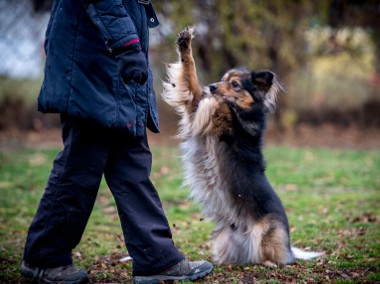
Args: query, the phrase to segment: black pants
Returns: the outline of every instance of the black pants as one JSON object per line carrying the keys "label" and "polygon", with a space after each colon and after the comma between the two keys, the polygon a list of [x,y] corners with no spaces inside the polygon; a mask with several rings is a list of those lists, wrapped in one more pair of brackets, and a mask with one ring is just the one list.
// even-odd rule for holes
{"label": "black pants", "polygon": [[72,263],[71,251],[78,245],[92,210],[103,174],[108,185],[115,199],[128,252],[133,259],[133,275],[149,275],[166,269],[185,258],[174,246],[170,229],[157,192],[149,178],[151,167],[151,154],[146,137],[140,138],[134,138],[116,130],[99,128],[79,120],[62,116],[62,133],[64,148],[55,159],[45,192],[40,202],[37,212],[29,230],[24,253],[24,260],[34,266],[45,268],[67,265]]}

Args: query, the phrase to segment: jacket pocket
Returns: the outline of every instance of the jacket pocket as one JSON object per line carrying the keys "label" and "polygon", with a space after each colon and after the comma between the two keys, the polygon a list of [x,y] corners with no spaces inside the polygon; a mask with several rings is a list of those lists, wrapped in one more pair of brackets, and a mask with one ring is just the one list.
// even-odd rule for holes
{"label": "jacket pocket", "polygon": [[116,94],[116,120],[115,124],[116,128],[120,128],[125,129],[134,136],[136,135],[137,111],[137,106],[136,97],[137,93],[133,84],[124,84],[120,77],[117,77],[118,83],[118,87]]}

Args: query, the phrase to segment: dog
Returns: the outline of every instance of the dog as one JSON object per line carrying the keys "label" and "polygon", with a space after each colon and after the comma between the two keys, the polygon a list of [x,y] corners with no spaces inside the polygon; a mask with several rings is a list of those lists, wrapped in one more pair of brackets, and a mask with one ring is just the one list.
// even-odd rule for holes
{"label": "dog", "polygon": [[191,197],[201,205],[204,214],[216,224],[212,237],[212,254],[214,262],[218,264],[238,264],[257,263],[271,268],[294,263],[296,258],[307,259],[317,257],[322,254],[315,252],[305,252],[290,245],[289,223],[282,203],[265,176],[265,164],[262,152],[263,134],[265,127],[266,113],[274,110],[277,96],[283,89],[282,85],[275,74],[270,71],[251,71],[242,67],[229,70],[219,82],[211,84],[207,87],[202,87],[198,79],[192,51],[193,28],[185,28],[178,37],[177,44],[179,62],[167,65],[168,78],[163,84],[162,98],[180,114],[179,135],[182,141],[180,147],[183,154],[185,177],[185,185],[190,187]]}

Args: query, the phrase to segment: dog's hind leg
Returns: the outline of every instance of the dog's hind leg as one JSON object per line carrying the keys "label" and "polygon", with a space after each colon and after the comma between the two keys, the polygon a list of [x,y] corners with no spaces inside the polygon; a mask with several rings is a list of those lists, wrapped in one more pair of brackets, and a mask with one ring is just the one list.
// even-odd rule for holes
{"label": "dog's hind leg", "polygon": [[282,221],[276,220],[272,217],[273,218],[266,218],[265,222],[269,222],[267,231],[262,236],[261,248],[263,261],[262,262],[263,265],[269,267],[275,267],[278,265],[283,265],[295,263],[295,259],[290,247],[290,239],[288,231]]}

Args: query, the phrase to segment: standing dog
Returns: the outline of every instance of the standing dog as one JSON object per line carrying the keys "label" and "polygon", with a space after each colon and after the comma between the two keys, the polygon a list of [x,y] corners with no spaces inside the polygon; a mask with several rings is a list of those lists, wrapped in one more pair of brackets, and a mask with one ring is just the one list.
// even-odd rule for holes
{"label": "standing dog", "polygon": [[276,97],[282,88],[274,73],[267,71],[249,71],[244,68],[232,69],[223,76],[221,81],[204,88],[199,84],[192,52],[191,43],[193,36],[193,29],[185,28],[178,37],[177,43],[180,61],[167,66],[168,82],[164,82],[163,98],[170,105],[174,107],[181,116],[179,136],[183,140],[181,147],[185,171],[185,183],[190,186],[192,197],[201,204],[204,212],[215,224],[212,245],[213,260],[219,264],[226,263],[237,264],[258,263],[271,267],[294,263],[296,258],[307,259],[318,257],[320,253],[306,252],[290,247],[289,225],[283,205],[265,176],[265,164],[262,152],[262,138],[265,126],[265,115],[275,107]]}

